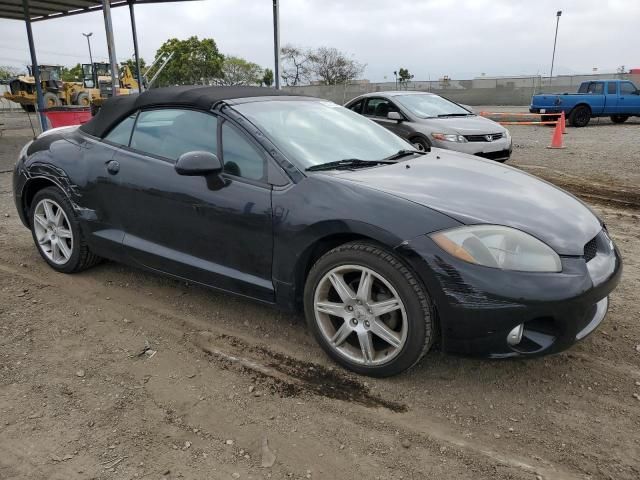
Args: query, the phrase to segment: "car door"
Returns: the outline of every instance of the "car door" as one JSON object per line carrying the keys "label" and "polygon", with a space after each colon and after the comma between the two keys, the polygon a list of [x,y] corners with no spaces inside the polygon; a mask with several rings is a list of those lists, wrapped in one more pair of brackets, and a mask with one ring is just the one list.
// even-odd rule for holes
{"label": "car door", "polygon": [[[271,278],[272,238],[271,187],[266,180],[266,158],[261,150],[239,129],[211,113],[180,109],[157,109],[139,112],[129,146],[120,150],[116,159],[119,165],[120,201],[125,233],[124,247],[130,260],[146,267],[204,284],[269,301],[273,301],[273,286]],[[175,162],[180,155],[190,151],[207,151],[218,155],[224,165],[224,173],[206,176],[182,176],[175,171]]]}
{"label": "car door", "polygon": [[618,82],[613,81],[609,81],[606,86],[605,97],[605,109],[604,113],[609,113],[613,114],[617,113],[618,103]]}
{"label": "car door", "polygon": [[640,115],[640,95],[637,89],[633,83],[629,81],[624,81],[619,83],[619,91],[620,89],[617,105],[617,113],[629,115]]}
{"label": "car door", "polygon": [[[407,118],[393,102],[385,98],[379,97],[371,97],[366,99],[363,112],[365,116],[400,136],[404,138],[409,138],[413,130],[409,125]],[[389,112],[399,112],[403,117],[405,121],[392,120],[387,117]]]}
{"label": "car door", "polygon": [[590,82],[588,87],[587,94],[591,96],[587,99],[593,113],[597,115],[605,113],[605,90],[604,92],[605,83],[602,81],[598,81],[594,82]]}
{"label": "car door", "polygon": [[82,178],[76,180],[81,196],[80,205],[83,210],[84,224],[88,234],[88,243],[94,253],[117,260],[122,258],[122,242],[124,238],[124,232],[119,205],[111,200],[118,195],[120,190],[119,182],[112,169],[113,159],[123,145],[128,145],[136,116],[132,115],[124,119],[117,125],[102,139],[87,136],[83,145],[81,163]]}

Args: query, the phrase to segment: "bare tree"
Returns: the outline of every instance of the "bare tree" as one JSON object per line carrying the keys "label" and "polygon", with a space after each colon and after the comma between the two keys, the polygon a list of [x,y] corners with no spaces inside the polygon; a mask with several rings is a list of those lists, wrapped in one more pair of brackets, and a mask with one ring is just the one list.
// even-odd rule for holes
{"label": "bare tree", "polygon": [[284,82],[288,86],[294,86],[309,82],[311,75],[309,68],[310,58],[310,52],[306,49],[289,44],[281,47],[281,57],[282,69],[281,76]]}
{"label": "bare tree", "polygon": [[331,47],[321,47],[309,52],[309,69],[320,82],[326,85],[333,85],[345,83],[358,77],[364,71],[365,65],[360,63],[355,60],[350,58],[343,52]]}

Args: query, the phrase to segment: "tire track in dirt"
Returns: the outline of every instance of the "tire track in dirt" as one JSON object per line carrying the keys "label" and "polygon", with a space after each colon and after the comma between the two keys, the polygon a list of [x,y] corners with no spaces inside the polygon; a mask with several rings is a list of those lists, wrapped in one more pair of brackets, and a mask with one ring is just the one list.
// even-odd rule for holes
{"label": "tire track in dirt", "polygon": [[[526,460],[511,452],[499,452],[481,443],[463,438],[451,428],[429,418],[414,416],[406,406],[370,393],[369,389],[358,379],[340,371],[333,371],[317,363],[306,362],[273,350],[261,344],[223,332],[216,332],[208,322],[186,315],[180,315],[151,298],[146,305],[139,305],[137,294],[119,288],[117,292],[117,302],[105,301],[95,293],[102,286],[89,276],[77,276],[69,277],[49,272],[43,267],[37,276],[6,264],[0,264],[0,271],[23,278],[42,288],[53,285],[60,286],[67,296],[83,303],[91,303],[105,311],[110,310],[114,312],[114,317],[121,316],[129,308],[128,316],[135,318],[136,325],[144,325],[164,335],[181,338],[220,362],[235,365],[263,379],[273,388],[273,393],[284,396],[314,395],[359,405],[366,410],[352,410],[360,418],[352,421],[372,429],[371,413],[376,417],[385,419],[386,427],[400,432],[426,447],[435,445],[438,451],[447,453],[452,460],[460,457],[471,456],[475,461],[488,467],[497,463],[527,474],[571,480],[578,480],[586,478],[536,455],[537,462]],[[166,319],[170,324],[159,323],[156,319]],[[138,310],[139,315],[132,315],[130,309]]]}

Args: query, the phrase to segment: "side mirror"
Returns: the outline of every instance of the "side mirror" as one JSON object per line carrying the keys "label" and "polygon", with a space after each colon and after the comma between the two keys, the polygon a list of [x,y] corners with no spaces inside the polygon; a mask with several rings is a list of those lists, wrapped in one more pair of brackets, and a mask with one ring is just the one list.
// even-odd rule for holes
{"label": "side mirror", "polygon": [[222,165],[216,154],[203,151],[193,151],[182,154],[178,159],[175,165],[175,170],[179,175],[190,176],[203,176],[215,173],[220,173],[222,170]]}
{"label": "side mirror", "polygon": [[388,111],[387,117],[388,119],[393,120],[400,122],[404,120],[403,115],[396,111],[390,111],[389,113]]}

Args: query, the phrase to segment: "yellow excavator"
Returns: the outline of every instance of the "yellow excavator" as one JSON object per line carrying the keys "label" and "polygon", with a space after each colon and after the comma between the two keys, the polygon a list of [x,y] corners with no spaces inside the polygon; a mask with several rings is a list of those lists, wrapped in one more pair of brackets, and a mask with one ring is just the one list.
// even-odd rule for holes
{"label": "yellow excavator", "polygon": [[[61,79],[63,66],[53,65],[40,65],[39,68],[43,99],[45,109],[54,107],[74,105],[81,106],[89,106],[93,103],[99,104],[112,94],[112,86],[111,69],[109,63],[82,64],[84,78],[82,82],[66,82]],[[5,92],[4,97],[11,101],[20,104],[25,111],[35,111],[36,97],[36,91],[35,78],[32,73],[32,69],[28,67],[29,75],[21,75],[9,81],[10,92]],[[119,94],[124,95],[139,91],[139,85],[126,65],[121,71]]]}

